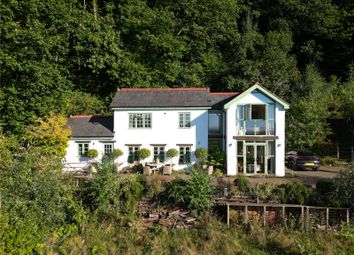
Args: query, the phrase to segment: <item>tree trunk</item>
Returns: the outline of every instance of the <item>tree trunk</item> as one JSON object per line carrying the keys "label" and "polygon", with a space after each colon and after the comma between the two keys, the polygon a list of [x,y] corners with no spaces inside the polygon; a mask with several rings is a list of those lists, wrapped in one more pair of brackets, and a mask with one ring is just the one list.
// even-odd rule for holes
{"label": "tree trunk", "polygon": [[93,8],[94,19],[97,20],[97,0],[92,0],[92,4]]}

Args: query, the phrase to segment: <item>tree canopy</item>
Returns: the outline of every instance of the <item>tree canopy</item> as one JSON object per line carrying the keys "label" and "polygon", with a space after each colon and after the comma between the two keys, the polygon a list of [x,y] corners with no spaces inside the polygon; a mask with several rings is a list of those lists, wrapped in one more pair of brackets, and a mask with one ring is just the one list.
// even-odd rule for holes
{"label": "tree canopy", "polygon": [[[36,119],[47,115],[51,112],[63,115],[104,112],[117,87],[210,87],[214,91],[240,91],[248,87],[257,80],[264,86],[290,103],[293,109],[289,113],[288,131],[294,135],[299,128],[311,130],[311,137],[317,141],[325,138],[329,131],[324,122],[334,114],[329,110],[334,105],[342,105],[337,109],[345,123],[350,123],[352,103],[343,102],[343,96],[354,92],[345,84],[352,83],[354,49],[353,44],[354,21],[351,1],[321,0],[308,1],[300,0],[257,1],[207,0],[156,1],[152,0],[93,0],[81,1],[75,0],[35,1],[5,0],[0,3],[0,129],[7,134],[23,134],[28,124],[34,123]],[[289,143],[310,147],[312,142],[298,142],[299,137],[291,134]],[[328,91],[327,87],[331,87],[337,96],[328,101]],[[320,119],[313,119],[319,109],[321,114]]]}

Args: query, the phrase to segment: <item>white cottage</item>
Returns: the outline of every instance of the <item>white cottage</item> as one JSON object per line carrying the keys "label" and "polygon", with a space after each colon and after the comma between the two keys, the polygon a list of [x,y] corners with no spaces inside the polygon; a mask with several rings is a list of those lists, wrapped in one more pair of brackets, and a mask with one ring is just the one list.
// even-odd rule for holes
{"label": "white cottage", "polygon": [[111,153],[114,148],[120,148],[125,154],[119,159],[123,167],[127,166],[138,159],[136,152],[142,148],[148,148],[151,152],[151,156],[144,161],[150,162],[158,160],[164,163],[170,163],[166,156],[166,151],[171,148],[179,149],[179,156],[173,159],[176,169],[182,169],[196,162],[194,153],[196,149],[202,147],[210,150],[219,149],[225,151],[227,175],[234,175],[241,173],[249,175],[260,174],[273,174],[279,176],[284,176],[284,170],[285,110],[289,108],[288,104],[258,84],[255,84],[247,90],[241,93],[211,93],[208,88],[127,88],[118,90],[110,105],[113,115],[109,117],[89,116],[73,116],[69,118],[68,124],[72,130],[72,135],[67,152],[66,161],[70,165],[85,165],[89,160],[84,154],[91,148],[97,149],[99,153],[97,160],[101,159],[103,155]]}

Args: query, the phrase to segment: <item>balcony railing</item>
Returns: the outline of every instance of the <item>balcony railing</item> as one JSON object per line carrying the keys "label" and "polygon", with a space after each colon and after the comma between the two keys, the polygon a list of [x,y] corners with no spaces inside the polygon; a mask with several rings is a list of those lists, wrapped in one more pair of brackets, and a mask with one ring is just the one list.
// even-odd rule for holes
{"label": "balcony railing", "polygon": [[275,124],[274,120],[264,120],[258,119],[256,120],[244,120],[238,121],[237,126],[237,135],[275,135]]}

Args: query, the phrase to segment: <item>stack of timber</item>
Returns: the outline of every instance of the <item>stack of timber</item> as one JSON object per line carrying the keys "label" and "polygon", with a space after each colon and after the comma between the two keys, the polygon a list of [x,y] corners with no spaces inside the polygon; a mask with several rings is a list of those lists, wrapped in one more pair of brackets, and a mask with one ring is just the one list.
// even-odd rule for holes
{"label": "stack of timber", "polygon": [[170,229],[188,229],[193,228],[199,223],[200,219],[196,217],[192,217],[191,212],[186,210],[183,210],[179,208],[164,208],[158,207],[154,205],[149,197],[145,197],[137,204],[137,212],[140,217],[140,221],[143,227],[148,229],[157,226],[164,227]]}

